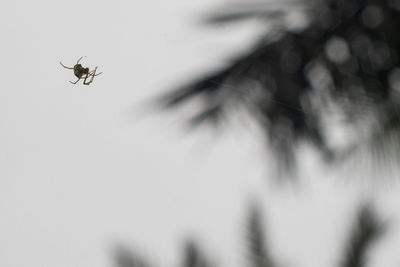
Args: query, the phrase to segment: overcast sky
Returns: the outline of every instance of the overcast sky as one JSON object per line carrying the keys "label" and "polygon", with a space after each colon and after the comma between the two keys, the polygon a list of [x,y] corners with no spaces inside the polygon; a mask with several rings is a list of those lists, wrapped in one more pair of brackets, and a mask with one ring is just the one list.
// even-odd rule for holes
{"label": "overcast sky", "polygon": [[[200,16],[217,5],[218,1],[91,1],[22,0],[4,2],[0,11],[1,50],[0,135],[0,267],[41,267],[46,266],[69,267],[112,267],[111,249],[116,244],[121,243],[140,251],[162,266],[176,264],[182,240],[194,236],[217,261],[226,266],[241,266],[242,234],[246,207],[251,199],[259,199],[266,210],[269,231],[274,241],[274,249],[287,266],[335,266],[349,223],[348,215],[353,214],[358,201],[372,192],[379,191],[382,212],[395,218],[399,205],[386,205],[398,201],[393,189],[387,193],[387,188],[358,190],[354,184],[334,181],[335,173],[319,172],[318,160],[309,154],[301,174],[308,177],[323,176],[323,179],[310,179],[298,188],[278,188],[266,182],[270,174],[257,126],[248,131],[241,129],[238,121],[223,133],[206,129],[186,133],[183,122],[186,112],[157,113],[147,109],[148,100],[206,70],[217,67],[229,56],[246,48],[261,30],[260,25],[250,23],[236,28],[208,29],[199,25]],[[90,86],[68,83],[75,80],[71,70],[63,69],[58,61],[72,67],[81,55],[83,65],[103,71]],[[387,267],[396,266],[400,261],[391,250],[380,249],[373,260],[380,262],[384,257]],[[389,239],[392,248],[399,238]],[[391,233],[400,233],[394,226]]]}

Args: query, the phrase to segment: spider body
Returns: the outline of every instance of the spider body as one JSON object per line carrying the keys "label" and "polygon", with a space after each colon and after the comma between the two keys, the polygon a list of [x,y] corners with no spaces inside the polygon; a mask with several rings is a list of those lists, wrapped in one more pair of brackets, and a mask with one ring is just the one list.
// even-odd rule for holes
{"label": "spider body", "polygon": [[84,74],[88,74],[89,72],[89,68],[83,68],[81,64],[77,64],[72,68],[74,69],[74,73],[76,77],[81,78]]}
{"label": "spider body", "polygon": [[[89,68],[84,68],[80,63],[79,65],[80,60],[84,57],[80,57],[77,62],[74,66],[75,67],[68,67],[64,65],[60,62],[60,63],[63,67],[67,69],[71,69],[74,71],[74,75],[78,78],[78,80],[74,82],[70,81],[70,83],[75,84],[81,79],[84,79],[83,83],[84,85],[88,85],[93,82],[94,77],[100,75],[102,72],[96,74],[97,68],[96,66],[95,69],[91,71],[90,72]],[[90,80],[88,82],[87,80],[90,76]]]}

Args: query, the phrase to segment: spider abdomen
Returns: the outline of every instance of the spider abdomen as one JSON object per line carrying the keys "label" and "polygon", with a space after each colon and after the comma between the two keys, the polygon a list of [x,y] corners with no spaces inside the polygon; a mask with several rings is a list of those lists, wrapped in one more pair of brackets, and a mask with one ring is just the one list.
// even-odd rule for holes
{"label": "spider abdomen", "polygon": [[88,73],[89,71],[89,69],[87,68],[83,68],[81,64],[76,64],[74,67],[74,73],[76,77],[81,78],[82,76],[83,75]]}

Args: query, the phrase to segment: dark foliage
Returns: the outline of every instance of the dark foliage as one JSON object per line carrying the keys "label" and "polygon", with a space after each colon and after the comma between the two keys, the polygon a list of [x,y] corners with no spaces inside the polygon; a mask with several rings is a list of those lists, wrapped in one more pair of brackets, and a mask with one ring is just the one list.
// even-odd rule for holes
{"label": "dark foliage", "polygon": [[[214,267],[214,266],[201,251],[197,244],[193,240],[188,240],[185,245],[183,251],[181,267]],[[115,263],[117,267],[152,267],[153,265],[149,263],[140,256],[134,253],[130,250],[122,246],[118,246],[114,252],[114,257]]]}
{"label": "dark foliage", "polygon": [[[364,205],[359,211],[352,230],[349,235],[342,261],[338,266],[345,267],[362,267],[366,266],[368,251],[371,246],[375,242],[385,229],[385,226],[377,217],[370,205]],[[274,259],[267,243],[272,243],[266,238],[265,231],[265,224],[262,218],[262,214],[258,206],[253,206],[250,210],[246,225],[246,239],[244,243],[246,245],[245,264],[246,267],[274,267],[278,266],[276,259]],[[182,260],[180,267],[215,267],[211,260],[205,255],[194,241],[190,240],[185,245],[183,249]],[[118,247],[114,254],[116,267],[153,267],[142,259],[142,258],[123,247]]]}
{"label": "dark foliage", "polygon": [[[280,161],[289,166],[293,166],[295,162],[293,150],[299,142],[305,141],[315,145],[328,160],[348,155],[361,145],[372,144],[371,148],[382,147],[381,142],[389,135],[398,136],[400,127],[399,112],[400,68],[399,69],[400,36],[398,32],[400,25],[400,0],[294,0],[292,1],[279,1],[251,2],[236,6],[232,3],[222,11],[209,17],[206,22],[210,24],[229,24],[255,18],[263,20],[276,26],[272,32],[267,32],[250,51],[231,60],[231,64],[219,70],[205,75],[165,96],[162,101],[167,108],[175,107],[193,98],[203,99],[204,106],[202,112],[195,114],[191,122],[196,125],[211,121],[218,122],[229,114],[244,110],[251,113],[265,130],[270,145]],[[333,126],[332,118],[335,114],[340,117],[340,126],[348,129],[354,134],[353,139],[344,149],[331,144],[328,126]],[[294,11],[304,15],[301,26],[293,27],[285,22]]]}
{"label": "dark foliage", "polygon": [[345,257],[341,266],[344,267],[362,267],[366,265],[367,254],[368,250],[381,234],[384,228],[382,223],[378,220],[374,212],[370,206],[366,205],[360,211],[354,228],[350,236],[345,253]]}
{"label": "dark foliage", "polygon": [[181,267],[214,267],[214,266],[201,251],[194,241],[188,241],[185,246],[183,256],[183,261]]}
{"label": "dark foliage", "polygon": [[115,249],[114,254],[114,259],[117,267],[151,267],[151,265],[149,264],[138,255],[135,254],[129,250],[122,246],[119,246]]}
{"label": "dark foliage", "polygon": [[271,267],[276,266],[269,252],[266,242],[264,227],[265,227],[262,219],[260,210],[255,206],[250,209],[250,213],[247,224],[247,257],[249,267]]}

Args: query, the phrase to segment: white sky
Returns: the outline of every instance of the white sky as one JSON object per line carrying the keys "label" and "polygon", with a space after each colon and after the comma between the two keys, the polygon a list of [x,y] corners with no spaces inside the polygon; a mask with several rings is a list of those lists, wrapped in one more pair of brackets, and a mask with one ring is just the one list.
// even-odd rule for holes
{"label": "white sky", "polygon": [[[333,182],[335,174],[319,173],[324,177],[295,189],[278,189],[266,183],[268,164],[256,130],[247,132],[234,125],[231,130],[219,135],[205,129],[186,133],[183,126],[183,113],[149,113],[142,109],[149,98],[187,80],[210,67],[216,67],[229,55],[246,47],[248,38],[254,37],[259,29],[255,24],[247,24],[239,28],[207,29],[196,24],[201,14],[215,6],[217,1],[77,1],[4,1],[0,13],[1,48],[0,52],[2,80],[0,97],[0,267],[41,267],[46,266],[69,267],[113,267],[110,250],[114,244],[120,242],[137,249],[162,266],[170,265],[177,261],[181,241],[190,236],[197,238],[217,261],[226,266],[241,266],[243,260],[240,254],[245,207],[254,196],[258,196],[265,207],[274,248],[286,266],[335,266],[348,221],[345,217],[353,211],[358,199],[371,190],[353,190],[358,185]],[[103,72],[90,86],[72,85],[67,81],[75,79],[72,72],[62,68],[58,61],[72,67],[79,56],[87,56],[82,63]],[[391,215],[400,214],[399,205],[386,205],[398,202],[398,184],[377,190],[384,213]],[[373,259],[378,262],[384,258],[388,267],[400,263],[400,257],[390,250],[381,249]],[[316,162],[309,157],[302,174],[315,176]],[[399,244],[399,238],[385,239],[387,244]],[[400,232],[394,226],[391,233]],[[314,249],[321,250],[316,257]]]}

